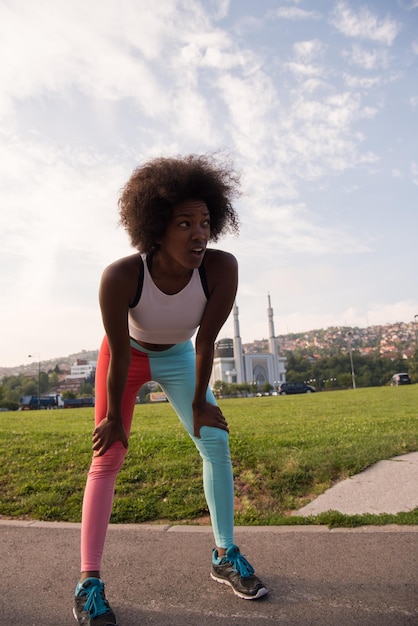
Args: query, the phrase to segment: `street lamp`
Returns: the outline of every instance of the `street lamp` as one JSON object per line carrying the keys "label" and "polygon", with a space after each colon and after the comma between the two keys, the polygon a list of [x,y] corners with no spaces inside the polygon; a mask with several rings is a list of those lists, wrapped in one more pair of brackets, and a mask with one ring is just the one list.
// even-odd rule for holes
{"label": "street lamp", "polygon": [[38,353],[28,354],[29,359],[30,358],[35,358],[35,356],[38,360],[38,411],[41,407],[41,394],[40,390],[41,386],[41,365],[40,354]]}
{"label": "street lamp", "polygon": [[351,341],[352,333],[350,330],[347,334],[347,338],[349,351],[351,370],[352,382],[352,386],[354,390],[356,388],[355,377],[355,376],[352,353]]}
{"label": "street lamp", "polygon": [[418,329],[417,324],[418,314],[414,315],[414,321],[415,339],[415,349],[417,352],[418,348]]}

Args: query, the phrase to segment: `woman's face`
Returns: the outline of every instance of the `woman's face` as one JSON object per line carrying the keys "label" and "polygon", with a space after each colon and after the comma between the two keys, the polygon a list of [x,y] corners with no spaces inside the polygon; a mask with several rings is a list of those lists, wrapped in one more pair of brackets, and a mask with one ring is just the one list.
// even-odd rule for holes
{"label": "woman's face", "polygon": [[180,265],[188,269],[194,269],[199,267],[202,262],[210,235],[210,215],[206,203],[200,200],[191,199],[182,202],[174,206],[172,212],[171,217],[164,234],[160,242],[160,254],[169,257]]}

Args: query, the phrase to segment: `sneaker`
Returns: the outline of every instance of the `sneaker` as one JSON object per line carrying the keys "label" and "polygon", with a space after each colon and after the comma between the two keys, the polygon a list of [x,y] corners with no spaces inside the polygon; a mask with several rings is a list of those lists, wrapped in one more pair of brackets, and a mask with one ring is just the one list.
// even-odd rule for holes
{"label": "sneaker", "polygon": [[105,596],[103,580],[97,578],[88,578],[76,585],[73,613],[76,620],[81,626],[117,626],[117,620]]}
{"label": "sneaker", "polygon": [[257,599],[267,594],[268,590],[254,573],[254,569],[240,552],[238,547],[234,545],[227,550],[226,555],[218,557],[217,549],[213,550],[211,576],[213,580],[231,586],[235,594],[241,598],[250,600]]}

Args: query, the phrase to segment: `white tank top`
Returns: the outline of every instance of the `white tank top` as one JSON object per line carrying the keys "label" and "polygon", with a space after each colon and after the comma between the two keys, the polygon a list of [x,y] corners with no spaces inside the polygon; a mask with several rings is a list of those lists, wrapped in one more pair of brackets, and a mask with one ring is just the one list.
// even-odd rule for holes
{"label": "white tank top", "polygon": [[193,336],[200,323],[207,302],[207,298],[204,287],[199,269],[195,269],[187,285],[178,293],[171,295],[166,294],[159,289],[152,280],[147,264],[146,255],[141,255],[144,270],[142,290],[137,298],[137,302],[129,310],[128,320],[129,334],[134,340],[157,344],[175,344],[187,341]]}

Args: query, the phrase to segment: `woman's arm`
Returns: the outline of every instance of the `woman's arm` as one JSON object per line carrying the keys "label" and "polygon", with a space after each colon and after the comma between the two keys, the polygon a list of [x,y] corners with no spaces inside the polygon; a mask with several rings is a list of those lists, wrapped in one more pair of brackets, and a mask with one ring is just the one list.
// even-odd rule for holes
{"label": "woman's arm", "polygon": [[195,436],[199,436],[200,427],[204,425],[217,427],[228,431],[226,422],[219,408],[206,402],[206,393],[213,365],[214,349],[214,343],[219,332],[229,315],[235,299],[238,282],[238,265],[234,256],[225,252],[214,250],[208,250],[205,266],[209,290],[209,297],[196,339],[196,387],[193,402],[194,430]]}
{"label": "woman's arm", "polygon": [[131,359],[128,325],[128,316],[129,304],[132,299],[135,287],[135,274],[132,270],[132,256],[114,263],[106,268],[102,276],[99,293],[99,299],[103,322],[108,341],[110,352],[110,360],[107,381],[108,409],[106,416],[95,429],[93,436],[93,448],[97,456],[101,456],[115,441],[121,441],[126,448],[129,444],[122,423],[122,401]]}

